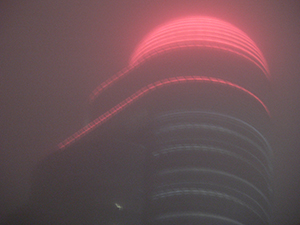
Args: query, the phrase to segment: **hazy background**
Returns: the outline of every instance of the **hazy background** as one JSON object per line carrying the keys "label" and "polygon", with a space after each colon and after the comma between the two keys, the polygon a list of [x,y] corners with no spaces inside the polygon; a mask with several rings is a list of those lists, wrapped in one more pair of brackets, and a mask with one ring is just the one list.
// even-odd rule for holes
{"label": "hazy background", "polygon": [[92,0],[29,0],[25,1],[0,1],[0,64],[1,88],[0,185],[0,215],[4,215],[13,211],[19,206],[26,203],[29,195],[31,172],[39,161],[56,150],[56,145],[84,125],[88,94],[104,80],[126,66],[132,52],[141,39],[156,26],[174,18],[190,15],[207,15],[227,21],[238,27],[249,35],[263,52],[270,66],[272,81],[273,96],[270,96],[269,106],[275,126],[275,140],[272,144],[275,152],[275,169],[276,177],[275,220],[278,225],[290,225],[300,223],[300,100],[300,1],[277,1],[273,0],[249,1],[235,0],[230,1],[220,0],[198,1],[178,0],[167,1],[141,0],[132,1]]}

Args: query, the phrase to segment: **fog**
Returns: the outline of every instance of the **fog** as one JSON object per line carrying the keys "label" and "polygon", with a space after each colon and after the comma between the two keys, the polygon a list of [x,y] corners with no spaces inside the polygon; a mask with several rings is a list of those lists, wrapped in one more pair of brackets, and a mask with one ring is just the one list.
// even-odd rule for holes
{"label": "fog", "polygon": [[[0,6],[1,11],[0,22],[1,59],[0,63],[1,85],[1,128],[2,134],[0,138],[1,156],[0,176],[1,180],[0,216],[12,214],[21,207],[27,204],[36,175],[34,171],[38,171],[44,159],[57,151],[57,144],[82,127],[86,122],[87,100],[89,95],[100,83],[126,66],[135,47],[147,33],[160,24],[175,18],[190,15],[203,15],[215,17],[228,22],[241,29],[253,39],[265,56],[271,71],[271,93],[268,97],[268,104],[274,126],[274,139],[271,144],[274,150],[275,184],[275,195],[274,206],[275,224],[292,225],[300,222],[300,164],[299,160],[300,130],[299,76],[300,72],[299,60],[300,38],[300,4],[296,1],[241,1],[237,0],[227,1],[177,1],[97,1],[93,0],[83,1],[37,1],[29,0],[24,2],[16,1],[1,1]],[[59,175],[67,168],[56,168]],[[79,158],[84,157],[77,152]]]}

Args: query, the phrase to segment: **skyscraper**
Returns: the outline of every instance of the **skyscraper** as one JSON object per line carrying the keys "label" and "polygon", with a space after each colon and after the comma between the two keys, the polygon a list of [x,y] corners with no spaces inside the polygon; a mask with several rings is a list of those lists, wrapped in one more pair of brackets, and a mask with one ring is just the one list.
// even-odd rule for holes
{"label": "skyscraper", "polygon": [[244,32],[230,24],[213,18],[203,17],[189,17],[172,21],[157,28],[142,40],[134,52],[127,67],[108,79],[92,92],[90,99],[91,108],[90,112],[91,122],[59,145],[62,150],[76,146],[83,148],[99,146],[99,151],[111,151],[110,147],[104,148],[103,142],[110,143],[112,147],[118,141],[120,150],[129,155],[131,163],[142,164],[143,174],[138,182],[140,194],[122,206],[116,203],[117,208],[137,204],[142,208],[139,223],[158,224],[270,224],[272,207],[272,151],[268,142],[271,116],[264,100],[269,91],[270,73],[264,56],[256,45]]}

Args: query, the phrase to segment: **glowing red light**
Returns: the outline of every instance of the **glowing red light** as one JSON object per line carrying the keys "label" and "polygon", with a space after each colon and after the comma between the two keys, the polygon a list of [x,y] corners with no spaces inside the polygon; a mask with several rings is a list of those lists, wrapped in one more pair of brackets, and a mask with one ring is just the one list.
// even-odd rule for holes
{"label": "glowing red light", "polygon": [[122,77],[127,75],[130,71],[138,66],[145,61],[156,55],[175,49],[186,48],[200,48],[219,49],[225,51],[231,52],[245,58],[253,63],[262,70],[266,77],[270,78],[268,66],[262,53],[253,41],[242,31],[228,23],[217,19],[205,17],[189,17],[170,22],[156,29],[147,36],[145,38],[138,46],[132,55],[129,65],[121,71],[104,82],[91,93],[90,97],[90,101],[93,101],[100,93]]}
{"label": "glowing red light", "polygon": [[199,47],[218,48],[236,53],[250,60],[254,63],[264,72],[267,77],[269,77],[269,72],[267,64],[261,52],[255,44],[245,33],[228,23],[216,19],[204,17],[190,17],[171,22],[156,29],[143,40],[136,49],[132,56],[130,63],[133,66],[152,56],[164,51],[171,49],[189,47]]}
{"label": "glowing red light", "polygon": [[138,91],[118,104],[114,107],[100,116],[96,119],[59,144],[58,146],[61,150],[66,147],[82,137],[86,135],[99,126],[107,121],[133,103],[145,95],[159,88],[161,88],[167,85],[171,85],[191,82],[194,83],[198,82],[199,83],[211,83],[223,85],[236,89],[245,93],[256,100],[264,109],[269,116],[270,114],[268,109],[265,105],[258,97],[246,89],[235,84],[227,81],[215,78],[208,77],[194,76],[184,76],[180,77],[174,77],[158,81],[154,83],[150,84],[143,88]]}

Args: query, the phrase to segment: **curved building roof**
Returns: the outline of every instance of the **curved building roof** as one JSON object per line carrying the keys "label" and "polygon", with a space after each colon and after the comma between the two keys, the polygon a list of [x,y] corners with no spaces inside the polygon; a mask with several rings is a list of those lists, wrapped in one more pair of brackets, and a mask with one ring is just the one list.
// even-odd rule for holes
{"label": "curved building roof", "polygon": [[174,49],[183,48],[214,48],[232,52],[248,59],[258,66],[264,73],[269,78],[269,70],[264,56],[254,42],[242,31],[230,24],[217,19],[205,17],[189,17],[176,20],[161,26],[153,31],[138,45],[131,58],[130,65],[134,66],[145,60],[163,52],[169,51]]}

